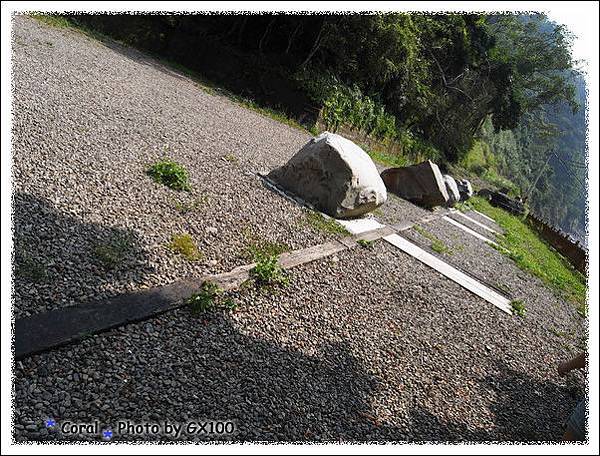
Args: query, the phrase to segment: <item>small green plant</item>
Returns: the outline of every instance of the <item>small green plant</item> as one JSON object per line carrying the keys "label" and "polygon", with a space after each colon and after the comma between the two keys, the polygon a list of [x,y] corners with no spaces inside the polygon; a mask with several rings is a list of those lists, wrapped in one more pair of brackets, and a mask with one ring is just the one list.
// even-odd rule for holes
{"label": "small green plant", "polygon": [[310,134],[314,136],[318,136],[320,133],[320,132],[319,128],[317,124],[313,124],[308,130]]}
{"label": "small green plant", "polygon": [[451,249],[445,244],[441,241],[439,240],[435,240],[430,244],[430,248],[434,251],[441,254],[446,254],[450,255],[453,253]]}
{"label": "small green plant", "polygon": [[107,242],[98,244],[94,248],[94,253],[96,257],[105,269],[115,269],[124,260],[131,249],[131,240],[125,236],[115,236]]}
{"label": "small green plant", "polygon": [[371,240],[359,239],[358,241],[357,239],[357,244],[364,248],[372,249],[374,243],[375,242]]}
{"label": "small green plant", "polygon": [[217,306],[217,298],[223,292],[215,282],[206,281],[202,283],[200,291],[191,295],[186,302],[194,314],[204,313],[205,312],[215,310]]}
{"label": "small green plant", "polygon": [[254,261],[258,261],[263,258],[266,258],[274,256],[278,256],[282,253],[289,251],[290,247],[284,243],[274,242],[263,240],[253,240],[250,245],[246,249],[246,256]]}
{"label": "small green plant", "polygon": [[238,308],[238,304],[237,303],[233,298],[229,297],[223,301],[223,307],[227,310],[232,312],[236,310]]}
{"label": "small green plant", "polygon": [[250,275],[259,286],[271,286],[275,285],[286,286],[289,284],[289,277],[284,269],[279,266],[277,256],[271,256],[259,259],[255,266],[250,271]]}
{"label": "small green plant", "polygon": [[306,216],[308,224],[317,230],[332,234],[345,236],[350,234],[342,225],[338,223],[332,218],[328,218],[324,217],[321,213],[314,211],[309,211]]}
{"label": "small green plant", "polygon": [[431,233],[422,227],[418,225],[413,226],[414,231],[415,231],[430,241],[430,248],[435,252],[442,254],[452,255],[453,253],[452,249],[447,246],[446,244]]}
{"label": "small green plant", "polygon": [[516,315],[520,317],[524,318],[527,312],[526,307],[523,301],[519,299],[510,302],[511,308],[513,315]]}
{"label": "small green plant", "polygon": [[187,170],[181,165],[168,159],[164,159],[152,165],[151,165],[147,172],[155,181],[164,185],[174,190],[181,191],[189,191],[191,188],[189,182],[189,178]]}
{"label": "small green plant", "polygon": [[206,195],[199,196],[200,197],[189,202],[179,201],[175,201],[175,209],[182,214],[187,214],[196,211],[201,207],[208,204],[210,202],[210,198]]}
{"label": "small green plant", "polygon": [[225,161],[227,161],[231,163],[238,163],[239,161],[239,159],[232,153],[228,153],[223,157]]}
{"label": "small green plant", "polygon": [[41,282],[48,278],[48,273],[46,268],[44,265],[27,254],[21,254],[16,256],[15,267],[15,274],[22,278],[26,279],[32,282]]}
{"label": "small green plant", "polygon": [[192,261],[196,261],[202,258],[202,255],[192,238],[189,234],[181,234],[179,235],[174,235],[171,240],[168,246],[173,252],[183,255],[187,260]]}

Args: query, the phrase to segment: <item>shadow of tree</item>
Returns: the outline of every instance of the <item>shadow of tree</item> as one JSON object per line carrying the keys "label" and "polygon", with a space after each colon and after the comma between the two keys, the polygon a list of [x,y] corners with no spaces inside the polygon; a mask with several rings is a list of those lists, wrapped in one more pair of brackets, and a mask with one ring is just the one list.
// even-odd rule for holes
{"label": "shadow of tree", "polygon": [[12,202],[14,252],[13,256],[14,302],[15,317],[20,317],[116,294],[139,286],[153,270],[147,263],[147,255],[143,248],[138,234],[128,229],[109,227],[94,223],[84,223],[78,218],[58,210],[51,201],[24,192],[14,192]]}

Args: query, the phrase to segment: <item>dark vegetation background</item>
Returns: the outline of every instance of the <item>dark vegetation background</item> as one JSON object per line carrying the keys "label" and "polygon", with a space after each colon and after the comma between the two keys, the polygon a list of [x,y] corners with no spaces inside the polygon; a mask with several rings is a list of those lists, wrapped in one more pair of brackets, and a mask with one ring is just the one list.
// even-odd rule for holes
{"label": "dark vegetation background", "polygon": [[480,179],[488,186],[503,188],[513,195],[526,196],[532,211],[584,241],[586,233],[586,163],[585,82],[570,54],[572,37],[564,27],[553,23],[544,16],[454,14],[436,15],[412,14],[289,15],[279,14],[250,15],[234,14],[207,15],[76,15],[69,19],[200,74],[204,78],[260,106],[277,110],[314,132],[317,124],[334,131],[343,126],[377,140],[380,147],[393,153],[395,162],[409,162],[429,158]]}

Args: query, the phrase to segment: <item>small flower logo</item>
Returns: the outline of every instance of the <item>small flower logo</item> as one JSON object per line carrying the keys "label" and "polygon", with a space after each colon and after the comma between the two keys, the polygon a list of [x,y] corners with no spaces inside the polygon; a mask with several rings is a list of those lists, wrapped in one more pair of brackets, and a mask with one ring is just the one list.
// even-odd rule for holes
{"label": "small flower logo", "polygon": [[45,424],[46,428],[54,428],[56,424],[56,421],[52,418],[47,418],[49,419],[45,420]]}
{"label": "small flower logo", "polygon": [[104,430],[103,431],[103,437],[105,440],[109,440],[112,438],[113,434],[112,430],[110,429],[106,429]]}

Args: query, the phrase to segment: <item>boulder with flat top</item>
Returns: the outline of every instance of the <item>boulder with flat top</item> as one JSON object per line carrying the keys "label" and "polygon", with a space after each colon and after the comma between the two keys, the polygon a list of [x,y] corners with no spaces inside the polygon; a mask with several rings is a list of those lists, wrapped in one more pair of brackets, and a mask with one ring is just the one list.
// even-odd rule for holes
{"label": "boulder with flat top", "polygon": [[350,218],[357,217],[373,210],[382,205],[387,199],[386,188],[375,165],[367,153],[351,141],[337,134],[326,132],[312,139],[283,166],[272,171],[268,177],[281,187],[293,193],[323,212],[335,218]]}
{"label": "boulder with flat top", "polygon": [[429,160],[418,164],[405,167],[385,169],[381,174],[383,180],[388,191],[414,203],[425,207],[444,206],[448,203],[449,197],[445,182],[441,172],[436,164]]}

